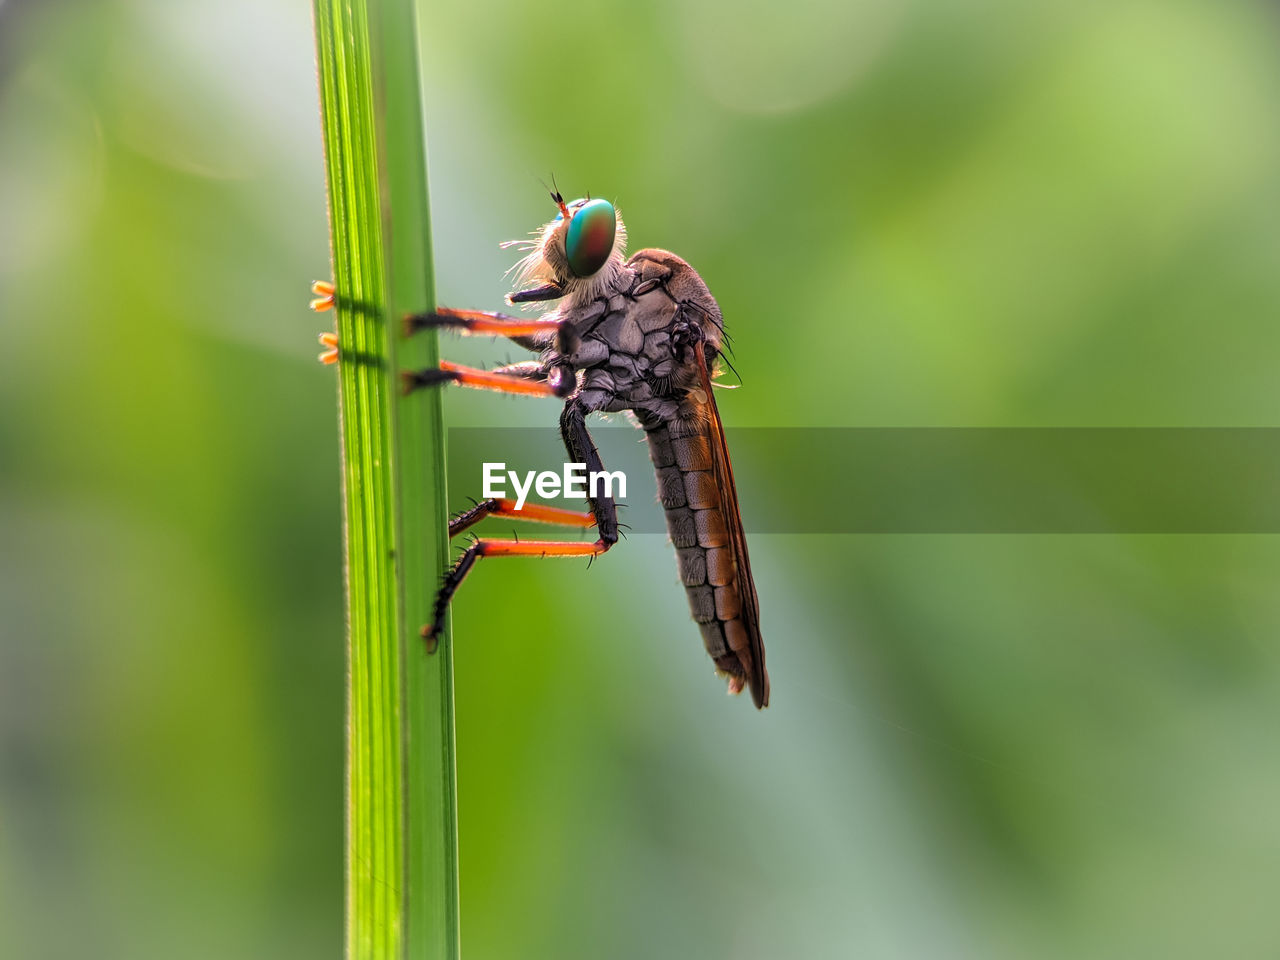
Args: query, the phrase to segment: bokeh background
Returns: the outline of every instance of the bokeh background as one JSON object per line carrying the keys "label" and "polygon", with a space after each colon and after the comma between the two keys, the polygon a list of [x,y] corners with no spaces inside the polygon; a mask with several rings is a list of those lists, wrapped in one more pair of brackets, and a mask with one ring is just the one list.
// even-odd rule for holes
{"label": "bokeh background", "polygon": [[[1280,953],[1275,897],[1280,885],[1280,544],[1274,536],[754,536],[752,545],[775,697],[766,713],[725,697],[700,647],[663,537],[637,536],[596,565],[497,562],[470,580],[455,609],[463,944],[467,957],[1271,957]],[[329,270],[310,9],[301,1],[9,0],[0,6],[0,956],[11,957],[336,957],[342,945],[343,617],[335,382],[319,365],[306,285]],[[1276,426],[1280,391],[1280,17],[1274,4],[1149,0],[1026,4],[1012,0],[669,0],[640,4],[427,3],[423,42],[436,258],[442,302],[498,308],[513,255],[496,244],[535,228],[550,212],[538,177],[618,201],[636,246],[672,247],[698,267],[725,309],[745,387],[720,399],[732,426]],[[795,462],[738,457],[744,504],[840,493]],[[453,425],[552,424],[547,406],[472,393],[447,398]],[[463,362],[506,360],[511,347],[477,340],[445,347]]]}

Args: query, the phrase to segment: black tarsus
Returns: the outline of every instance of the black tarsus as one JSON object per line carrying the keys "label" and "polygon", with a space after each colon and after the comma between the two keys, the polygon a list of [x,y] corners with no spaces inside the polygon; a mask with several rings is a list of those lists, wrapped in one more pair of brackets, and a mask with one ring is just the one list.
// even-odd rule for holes
{"label": "black tarsus", "polygon": [[421,370],[411,371],[402,371],[400,375],[403,394],[408,395],[419,389],[439,384],[457,381],[461,377],[457,372],[442,370],[438,368],[426,368]]}
{"label": "black tarsus", "polygon": [[475,506],[468,510],[460,512],[449,521],[449,538],[454,537],[482,520],[488,515],[497,511],[500,505],[497,499],[492,498],[482,501],[475,501]]}
{"label": "black tarsus", "polygon": [[432,624],[422,627],[421,635],[428,643],[428,652],[434,652],[440,635],[444,628],[444,622],[451,599],[479,555],[478,543],[473,542],[459,557],[453,566],[443,577],[442,584],[435,601]]}

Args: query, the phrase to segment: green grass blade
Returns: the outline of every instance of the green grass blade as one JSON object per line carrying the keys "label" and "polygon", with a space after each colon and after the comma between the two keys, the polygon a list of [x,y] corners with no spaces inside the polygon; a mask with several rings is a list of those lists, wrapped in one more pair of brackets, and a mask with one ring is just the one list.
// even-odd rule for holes
{"label": "green grass blade", "polygon": [[434,590],[448,557],[442,418],[438,391],[401,397],[396,372],[437,363],[436,340],[430,332],[402,339],[399,318],[434,304],[415,12],[411,0],[315,0],[321,104],[327,167],[339,341],[349,628],[347,888],[347,955],[352,958],[455,958],[458,954],[457,838],[455,801],[451,639],[447,634],[434,655],[427,655],[417,629],[429,619]]}

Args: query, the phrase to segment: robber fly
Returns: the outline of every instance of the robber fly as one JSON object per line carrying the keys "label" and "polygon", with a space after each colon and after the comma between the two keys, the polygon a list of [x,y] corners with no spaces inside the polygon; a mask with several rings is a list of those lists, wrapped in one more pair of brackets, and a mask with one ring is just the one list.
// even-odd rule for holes
{"label": "robber fly", "polygon": [[[626,226],[610,202],[588,198],[566,203],[558,191],[550,192],[559,212],[527,244],[510,304],[558,301],[536,320],[482,311],[444,308],[405,319],[406,334],[442,327],[466,334],[503,336],[540,356],[485,372],[451,363],[401,374],[408,393],[446,383],[564,400],[559,429],[571,461],[584,464],[588,473],[605,470],[585,424],[589,413],[628,411],[645,431],[669,534],[677,553],[679,573],[708,654],[734,694],[748,687],[758,709],[768,705],[769,689],[757,599],[725,435],[712,390],[724,338],[721,310],[698,274],[682,258],[661,249],[645,249],[625,259]],[[450,522],[451,538],[489,515],[597,529],[596,542],[474,539],[445,575],[435,602],[433,622],[423,628],[423,636],[434,646],[453,595],[479,558],[504,556],[595,557],[608,551],[619,539],[615,500],[588,496],[589,513],[533,504],[518,511],[509,499],[486,499]],[[317,284],[317,310],[332,305],[332,285]],[[324,361],[337,361],[337,339],[326,333]]]}

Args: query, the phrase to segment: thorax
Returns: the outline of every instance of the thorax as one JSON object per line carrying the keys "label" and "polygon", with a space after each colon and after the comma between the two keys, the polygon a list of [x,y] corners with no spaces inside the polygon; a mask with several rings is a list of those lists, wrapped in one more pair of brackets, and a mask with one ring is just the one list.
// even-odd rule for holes
{"label": "thorax", "polygon": [[572,323],[582,342],[572,354],[562,358],[550,351],[544,358],[549,361],[565,360],[579,372],[579,395],[588,408],[610,412],[632,409],[644,416],[668,420],[681,417],[685,397],[697,378],[695,369],[676,360],[671,334],[682,325],[695,324],[701,329],[703,337],[718,351],[723,334],[718,306],[697,274],[684,261],[664,251],[640,251],[617,270],[591,301],[562,306],[549,315]]}

